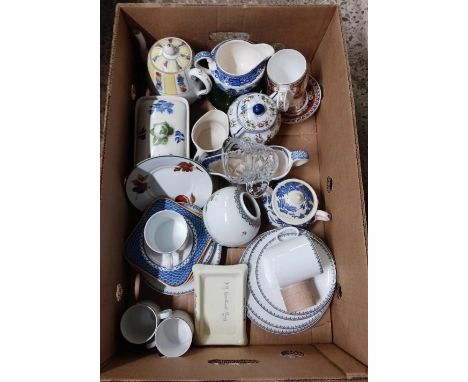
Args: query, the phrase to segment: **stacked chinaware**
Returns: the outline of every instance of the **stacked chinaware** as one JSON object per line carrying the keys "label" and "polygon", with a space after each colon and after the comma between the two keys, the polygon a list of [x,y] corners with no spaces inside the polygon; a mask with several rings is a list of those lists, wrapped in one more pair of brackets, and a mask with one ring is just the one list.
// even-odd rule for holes
{"label": "stacked chinaware", "polygon": [[[249,269],[247,281],[248,294],[247,299],[247,316],[255,324],[266,331],[278,334],[292,334],[305,331],[318,322],[331,303],[335,288],[336,280],[336,272],[335,263],[330,250],[320,238],[306,230],[285,228],[270,230],[256,237],[247,247],[240,261],[242,263],[248,264]],[[292,305],[296,302],[297,295],[289,296],[283,293],[278,280],[268,263],[268,256],[278,243],[287,244],[289,239],[298,238],[304,238],[305,247],[311,257],[315,256],[322,270],[311,278],[300,281],[296,284],[300,293],[310,294],[313,305],[300,307],[300,309],[288,309],[286,298],[292,299]],[[294,264],[294,259],[291,255],[287,264],[277,271],[282,273],[282,277],[296,277],[303,278],[309,276],[298,277],[298,268],[305,268],[303,263]]]}
{"label": "stacked chinaware", "polygon": [[[129,201],[139,213],[139,219],[126,241],[125,258],[149,288],[159,294],[177,296],[194,294],[195,304],[194,319],[186,312],[162,307],[152,300],[139,301],[125,312],[121,321],[121,333],[128,342],[151,349],[155,347],[165,356],[177,358],[189,350],[193,339],[200,345],[247,345],[245,313],[254,324],[268,332],[287,335],[304,331],[318,322],[330,305],[336,285],[336,269],[332,253],[322,240],[309,231],[313,223],[332,219],[328,212],[320,210],[317,192],[305,181],[288,176],[293,167],[306,165],[310,159],[307,151],[272,144],[284,124],[300,123],[314,114],[320,104],[321,88],[310,73],[304,56],[296,50],[283,49],[276,52],[271,45],[234,39],[221,42],[210,52],[204,51],[195,54],[187,42],[176,36],[157,40],[149,50],[146,63],[153,93],[138,99],[135,106],[133,167],[125,181],[125,190]],[[246,247],[239,264],[222,266],[222,247],[233,248]],[[215,101],[207,112],[191,124],[191,109],[202,96]],[[263,220],[276,228],[259,234]],[[145,44],[141,33],[138,43]]]}

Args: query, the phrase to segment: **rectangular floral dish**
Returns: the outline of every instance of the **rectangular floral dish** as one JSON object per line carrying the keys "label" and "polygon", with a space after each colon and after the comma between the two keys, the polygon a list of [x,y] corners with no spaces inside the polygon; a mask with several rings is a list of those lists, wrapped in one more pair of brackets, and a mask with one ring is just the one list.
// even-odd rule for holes
{"label": "rectangular floral dish", "polygon": [[189,104],[184,98],[176,96],[146,96],[138,99],[135,109],[135,164],[149,158],[165,155],[172,155],[184,157],[189,157],[190,142],[189,119]]}

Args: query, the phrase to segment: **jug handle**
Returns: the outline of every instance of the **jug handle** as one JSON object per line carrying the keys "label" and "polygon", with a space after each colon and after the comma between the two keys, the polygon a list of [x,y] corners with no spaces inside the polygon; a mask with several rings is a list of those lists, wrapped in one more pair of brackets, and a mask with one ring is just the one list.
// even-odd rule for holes
{"label": "jug handle", "polygon": [[197,93],[196,95],[199,96],[205,95],[209,93],[211,91],[212,87],[212,82],[208,75],[200,69],[198,68],[191,68],[189,72],[190,77],[195,78],[199,80],[203,83],[204,87],[204,89],[200,89]]}
{"label": "jug handle", "polygon": [[[194,64],[195,68],[199,69],[208,75],[211,74],[211,68],[216,65],[215,64],[211,53],[207,51],[201,51],[196,54],[194,58]],[[208,64],[208,68],[205,68],[199,64],[199,61],[203,60],[205,58]]]}

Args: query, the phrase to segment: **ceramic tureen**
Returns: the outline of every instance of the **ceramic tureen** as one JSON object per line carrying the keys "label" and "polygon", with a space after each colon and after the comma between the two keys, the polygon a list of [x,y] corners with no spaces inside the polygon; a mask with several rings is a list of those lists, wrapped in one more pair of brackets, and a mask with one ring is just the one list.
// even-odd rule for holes
{"label": "ceramic tureen", "polygon": [[241,138],[249,142],[258,143],[267,143],[276,135],[280,128],[281,122],[281,116],[274,101],[269,97],[260,93],[250,93],[240,97],[229,107],[228,114],[231,135],[237,138]]}

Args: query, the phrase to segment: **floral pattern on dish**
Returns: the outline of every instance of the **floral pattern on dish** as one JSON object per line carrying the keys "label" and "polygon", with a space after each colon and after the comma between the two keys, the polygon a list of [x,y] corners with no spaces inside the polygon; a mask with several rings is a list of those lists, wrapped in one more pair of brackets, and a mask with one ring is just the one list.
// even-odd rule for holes
{"label": "floral pattern on dish", "polygon": [[153,114],[154,111],[162,113],[167,112],[168,114],[172,114],[174,105],[173,103],[165,100],[158,100],[158,101],[152,104],[149,109],[149,115]]}
{"label": "floral pattern on dish", "polygon": [[137,174],[137,179],[132,180],[132,184],[135,186],[132,189],[134,193],[140,194],[145,192],[148,188],[148,183],[147,181],[148,175]]}
{"label": "floral pattern on dish", "polygon": [[168,137],[174,133],[174,128],[167,123],[167,122],[164,122],[160,123],[155,123],[150,129],[150,133],[153,137],[153,144],[156,145],[166,145],[168,142]]}

